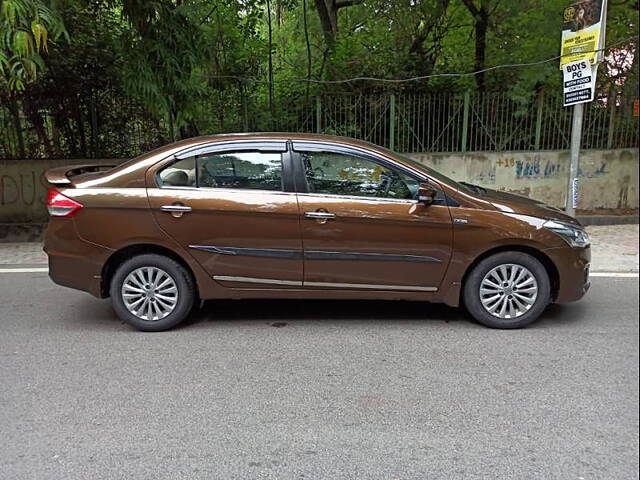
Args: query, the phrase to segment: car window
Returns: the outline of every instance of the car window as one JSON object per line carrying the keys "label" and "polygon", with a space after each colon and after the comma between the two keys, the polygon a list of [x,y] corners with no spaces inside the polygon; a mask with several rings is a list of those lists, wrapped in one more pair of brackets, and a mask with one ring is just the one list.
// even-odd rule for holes
{"label": "car window", "polygon": [[282,190],[282,162],[280,153],[248,151],[240,152],[223,152],[191,157],[177,161],[160,172],[159,177],[162,186],[192,186],[212,188],[250,189],[269,190]]}
{"label": "car window", "polygon": [[200,187],[276,190],[282,190],[282,162],[280,153],[260,152],[227,152],[215,154],[209,154],[198,158],[198,183]]}
{"label": "car window", "polygon": [[418,190],[419,182],[405,173],[392,169],[360,156],[333,152],[301,152],[310,193],[315,193],[384,198],[399,199],[416,199]]}
{"label": "car window", "polygon": [[161,171],[159,175],[160,181],[163,186],[177,186],[181,187],[196,186],[195,157],[190,157],[188,158],[177,161]]}

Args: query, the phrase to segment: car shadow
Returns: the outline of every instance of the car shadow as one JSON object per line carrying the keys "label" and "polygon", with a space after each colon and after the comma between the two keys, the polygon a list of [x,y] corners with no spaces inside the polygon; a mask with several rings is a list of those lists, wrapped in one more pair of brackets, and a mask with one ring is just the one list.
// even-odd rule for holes
{"label": "car shadow", "polygon": [[293,322],[297,324],[305,322],[361,322],[380,321],[396,323],[435,321],[447,323],[451,322],[468,321],[463,310],[454,308],[441,304],[413,301],[349,300],[332,300],[247,299],[243,300],[213,300],[205,302],[203,306],[195,311],[181,326],[185,327],[206,322],[257,322],[266,323],[274,327],[280,327]]}
{"label": "car shadow", "polygon": [[[486,328],[473,320],[463,307],[455,308],[442,304],[435,304],[417,301],[349,300],[292,300],[284,299],[262,300],[247,299],[243,300],[214,300],[208,301],[177,328],[187,328],[194,325],[209,322],[223,323],[230,322],[261,322],[278,328],[292,323],[299,324],[306,322],[365,323],[375,322],[396,323],[448,323],[474,328]],[[547,329],[579,323],[587,312],[587,306],[578,302],[564,305],[551,304],[537,321],[530,325],[527,329]]]}
{"label": "car shadow", "polygon": [[[416,301],[356,300],[300,300],[278,299],[246,299],[242,300],[208,300],[199,308],[195,308],[190,317],[172,330],[205,326],[210,323],[223,324],[264,324],[277,328],[294,324],[329,323],[355,325],[376,322],[383,322],[387,324],[453,324],[470,328],[486,328],[473,320],[463,308],[454,308],[447,305]],[[75,303],[72,314],[65,319],[66,326],[75,329],[84,329],[89,325],[96,330],[133,330],[117,317],[108,299],[98,301],[92,298],[87,298]],[[586,314],[587,305],[580,302],[566,305],[551,304],[539,320],[526,329],[546,329],[578,323]]]}
{"label": "car shadow", "polygon": [[528,329],[541,329],[552,328],[562,326],[567,326],[581,322],[587,315],[587,305],[582,302],[574,302],[576,303],[564,304],[550,304],[538,320],[529,326]]}

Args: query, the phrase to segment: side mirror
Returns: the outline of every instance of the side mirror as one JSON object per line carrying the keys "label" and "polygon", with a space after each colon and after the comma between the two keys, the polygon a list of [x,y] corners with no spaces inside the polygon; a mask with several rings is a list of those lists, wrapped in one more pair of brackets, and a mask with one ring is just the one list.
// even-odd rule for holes
{"label": "side mirror", "polygon": [[431,205],[436,197],[437,191],[428,184],[424,183],[420,185],[418,191],[418,202],[424,205]]}

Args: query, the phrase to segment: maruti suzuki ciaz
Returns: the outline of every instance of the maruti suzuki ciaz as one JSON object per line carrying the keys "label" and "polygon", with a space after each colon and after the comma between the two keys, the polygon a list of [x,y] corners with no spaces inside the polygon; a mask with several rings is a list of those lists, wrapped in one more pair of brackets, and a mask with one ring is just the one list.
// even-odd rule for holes
{"label": "maruti suzuki ciaz", "polygon": [[185,319],[200,300],[257,298],[417,300],[464,307],[476,321],[493,328],[521,328],[536,320],[550,303],[579,300],[589,288],[590,243],[584,228],[573,218],[538,201],[455,181],[402,155],[365,142],[333,136],[270,133],[207,136],[177,142],[111,168],[89,165],[52,169],[47,172],[49,221],[44,247],[49,259],[49,275],[55,283],[111,299],[116,314],[135,328],[146,331],[165,331]]}

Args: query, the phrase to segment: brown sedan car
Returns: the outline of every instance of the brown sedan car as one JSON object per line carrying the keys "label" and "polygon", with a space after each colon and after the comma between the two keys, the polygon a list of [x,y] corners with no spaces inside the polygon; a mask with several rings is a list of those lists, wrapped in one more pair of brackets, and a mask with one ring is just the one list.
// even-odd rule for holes
{"label": "brown sedan car", "polygon": [[403,299],[445,303],[452,306],[463,305],[478,322],[494,328],[517,328],[536,320],[550,302],[571,302],[583,297],[589,286],[590,249],[587,234],[575,219],[533,200],[454,181],[401,155],[364,142],[338,137],[295,134],[255,134],[201,137],[175,143],[112,168],[86,166],[52,169],[45,175],[51,186],[47,202],[51,218],[44,243],[54,283],[86,291],[100,298],[111,296],[115,312],[139,330],[158,331],[171,328],[189,315],[198,300],[230,298]]}

